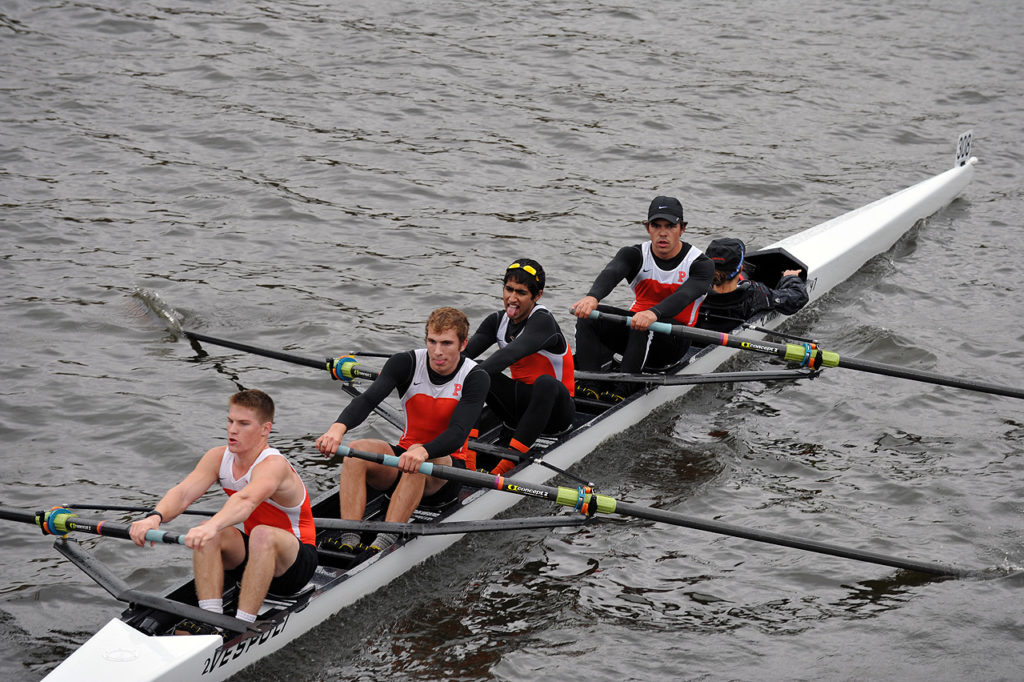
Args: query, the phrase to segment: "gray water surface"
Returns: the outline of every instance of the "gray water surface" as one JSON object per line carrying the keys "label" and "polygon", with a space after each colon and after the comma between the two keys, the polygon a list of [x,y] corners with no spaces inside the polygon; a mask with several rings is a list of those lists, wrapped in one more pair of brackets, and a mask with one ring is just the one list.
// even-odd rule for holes
{"label": "gray water surface", "polygon": [[[74,502],[150,505],[223,436],[225,398],[240,387],[262,387],[279,403],[273,443],[290,456],[314,493],[331,489],[338,473],[311,446],[347,401],[322,372],[208,346],[200,353],[138,308],[133,290],[159,296],[188,329],[317,358],[356,350],[400,350],[418,345],[428,311],[456,304],[475,322],[499,305],[500,274],[519,255],[535,256],[549,271],[544,301],[570,331],[568,309],[618,247],[642,241],[646,205],[656,193],[680,196],[695,245],[728,234],[760,247],[951,167],[957,133],[973,127],[978,170],[964,196],[788,325],[840,353],[1019,387],[1024,374],[1019,318],[1024,12],[1016,2],[804,3],[408,2],[7,2],[0,10],[0,269],[5,283],[0,308],[0,505],[34,510]],[[1022,653],[1022,487],[1017,458],[1024,432],[1020,401],[834,369],[813,382],[704,388],[603,445],[577,468],[609,495],[719,520],[922,560],[990,570],[985,579],[933,580],[876,566],[649,523],[612,522],[584,530],[529,531],[469,538],[241,676],[253,680],[418,679],[1019,679]],[[122,609],[30,527],[0,524],[0,677],[37,680]],[[186,550],[87,538],[82,542],[134,586],[160,592],[192,575]],[[544,503],[527,502],[516,514],[553,513]],[[371,419],[361,434],[388,434],[386,425]],[[748,357],[737,368],[769,367],[764,357]]]}

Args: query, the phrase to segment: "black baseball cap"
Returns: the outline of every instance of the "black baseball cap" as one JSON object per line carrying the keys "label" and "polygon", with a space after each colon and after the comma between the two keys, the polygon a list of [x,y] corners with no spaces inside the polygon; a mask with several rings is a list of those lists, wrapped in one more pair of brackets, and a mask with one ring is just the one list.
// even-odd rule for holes
{"label": "black baseball cap", "polygon": [[735,277],[741,271],[745,255],[745,245],[741,240],[734,238],[720,238],[712,241],[705,250],[705,254],[713,261],[716,270],[729,273],[729,278]]}
{"label": "black baseball cap", "polygon": [[658,196],[650,204],[648,215],[648,223],[657,219],[664,219],[674,224],[683,221],[683,208],[679,200],[673,197],[663,196]]}

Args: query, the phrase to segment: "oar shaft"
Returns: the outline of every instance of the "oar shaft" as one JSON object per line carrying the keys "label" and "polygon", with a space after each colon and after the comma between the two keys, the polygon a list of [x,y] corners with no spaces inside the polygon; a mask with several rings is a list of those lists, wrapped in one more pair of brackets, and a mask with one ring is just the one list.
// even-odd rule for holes
{"label": "oar shaft", "polygon": [[841,357],[836,366],[876,374],[919,381],[956,388],[1020,399],[1024,399],[1024,391],[990,383],[971,381],[920,370],[909,370],[899,367],[862,359]]}
{"label": "oar shaft", "polygon": [[572,518],[548,516],[510,519],[497,519],[486,521],[476,521],[429,523],[412,523],[351,521],[334,518],[314,518],[317,529],[329,529],[359,532],[386,532],[409,536],[424,536],[473,533],[576,526],[584,525],[588,520],[582,517]]}
{"label": "oar shaft", "polygon": [[[81,532],[108,537],[130,539],[129,526],[108,521],[82,518],[63,508],[42,512],[32,512],[0,507],[0,519],[12,520],[37,526],[46,534],[63,535],[72,532]],[[184,536],[160,530],[149,530],[146,534],[145,541],[168,544],[184,544]]]}
{"label": "oar shaft", "polygon": [[[129,526],[102,520],[84,519],[73,515],[57,526],[60,530],[62,524],[65,531],[83,532],[107,537],[112,537],[124,539],[130,539]],[[157,529],[146,531],[145,541],[167,544],[176,544],[185,545],[184,536]]]}
{"label": "oar shaft", "polygon": [[655,385],[688,385],[750,382],[791,381],[814,378],[811,372],[798,369],[726,372],[693,375],[681,374],[643,374],[582,371],[577,370],[574,374],[576,379],[604,382],[641,383]]}
{"label": "oar shaft", "polygon": [[296,355],[272,350],[190,331],[185,331],[186,336],[191,339],[258,355],[318,369],[327,370],[327,360],[317,360]]}
{"label": "oar shaft", "polygon": [[[690,517],[674,512],[617,501],[610,497],[561,486],[557,487],[523,482],[501,476],[465,470],[427,462],[421,465],[419,471],[423,474],[456,481],[470,486],[494,489],[526,496],[547,499],[563,506],[588,509],[595,504],[597,513],[613,513],[771,544],[940,576],[966,576],[969,572],[958,568],[894,557],[873,552],[841,547],[836,545]],[[337,455],[351,456],[389,466],[397,467],[400,459],[395,456],[353,450],[345,446],[338,446]]]}
{"label": "oar shaft", "polygon": [[[331,358],[320,360],[254,346],[186,330],[185,335],[191,339],[198,341],[229,348],[287,362],[330,372]],[[357,368],[354,373],[361,378],[375,379],[379,373],[369,370],[361,370]]]}
{"label": "oar shaft", "polygon": [[38,517],[37,513],[28,512],[21,510],[13,509],[4,507],[0,507],[0,519],[13,521],[30,524],[38,525]]}
{"label": "oar shaft", "polygon": [[618,501],[615,512],[649,520],[667,523],[713,533],[728,535],[740,538],[828,555],[942,576],[966,576],[969,572],[953,567],[890,556],[864,550],[849,548],[813,540],[783,535],[725,523],[704,520],[668,511],[645,507]]}
{"label": "oar shaft", "polygon": [[[76,504],[65,504],[65,508],[72,510],[106,511],[143,512],[147,512],[152,510],[154,506],[124,505]],[[210,510],[198,510],[186,509],[180,513],[186,515],[213,516],[217,512]]]}
{"label": "oar shaft", "polygon": [[[807,360],[814,360],[809,364],[815,368],[826,367],[839,367],[985,393],[1024,399],[1024,390],[989,383],[972,381],[950,377],[931,372],[910,369],[857,358],[841,357],[838,353],[816,349],[809,345],[799,344],[781,344],[762,340],[745,338],[691,327],[660,322],[654,322],[649,328],[653,331],[678,336],[700,342],[767,354],[792,362],[808,364]],[[629,324],[632,317],[597,311],[593,311],[589,316],[594,319],[602,319]]]}
{"label": "oar shaft", "polygon": [[[560,488],[538,484],[523,484],[503,476],[468,470],[426,462],[420,466],[419,472],[481,488],[491,488],[528,496],[557,501]],[[339,446],[336,450],[336,455],[349,456],[397,468],[399,461],[398,456],[354,450],[346,446]]]}

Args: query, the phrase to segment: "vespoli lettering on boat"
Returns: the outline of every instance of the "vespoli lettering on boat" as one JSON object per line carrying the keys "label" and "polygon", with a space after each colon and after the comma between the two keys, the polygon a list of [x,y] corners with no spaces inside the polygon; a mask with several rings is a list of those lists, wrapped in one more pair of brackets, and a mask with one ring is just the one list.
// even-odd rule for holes
{"label": "vespoli lettering on boat", "polygon": [[260,646],[285,631],[290,613],[286,614],[282,621],[273,628],[258,635],[253,635],[226,648],[222,646],[216,649],[213,655],[206,660],[202,674],[206,675],[218,668],[245,655],[254,647]]}

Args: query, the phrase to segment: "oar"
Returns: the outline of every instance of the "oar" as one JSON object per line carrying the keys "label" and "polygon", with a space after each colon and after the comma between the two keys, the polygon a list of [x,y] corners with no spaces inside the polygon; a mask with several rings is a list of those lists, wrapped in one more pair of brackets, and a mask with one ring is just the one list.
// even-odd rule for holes
{"label": "oar", "polygon": [[793,370],[780,370],[725,372],[692,375],[674,374],[641,374],[596,372],[577,370],[573,373],[576,379],[622,383],[640,383],[656,385],[678,385],[778,381],[792,381],[817,378],[818,374],[816,370],[807,371],[797,369]]}
{"label": "oar", "polygon": [[816,340],[785,333],[772,329],[767,328],[748,323],[739,318],[711,314],[707,316],[711,319],[733,322],[734,324],[732,328],[741,327],[748,330],[767,333],[779,338],[808,343],[816,343]]}
{"label": "oar", "polygon": [[[64,507],[69,510],[111,511],[117,511],[141,513],[151,511],[154,506],[120,505],[80,504],[65,504]],[[186,515],[213,516],[217,511],[198,510],[186,509],[180,513]]]}
{"label": "oar", "polygon": [[[455,534],[556,527],[578,526],[586,523],[587,519],[583,517],[558,519],[551,517],[533,517],[484,521],[447,522],[431,524],[427,523],[408,523],[361,521],[352,521],[335,518],[314,517],[314,525],[318,529],[377,532],[389,532],[406,536]],[[66,505],[65,509],[83,509],[113,511],[138,512],[150,511],[152,507],[120,505]],[[185,510],[182,514],[212,516],[217,512],[204,510]],[[4,518],[2,508],[0,508],[0,518]]]}
{"label": "oar", "polygon": [[[660,322],[655,322],[649,327],[652,331],[678,336],[700,342],[768,354],[815,369],[822,367],[839,367],[985,393],[1024,399],[1024,391],[1004,386],[955,378],[929,372],[909,369],[858,358],[841,357],[838,353],[819,349],[810,344],[780,344],[762,340],[745,338],[691,327]],[[592,319],[601,318],[629,325],[632,317],[596,311],[589,314]]]}
{"label": "oar", "polygon": [[[184,334],[189,338],[196,341],[208,343],[234,349],[288,362],[331,372],[331,363],[335,360],[331,358],[319,360],[258,347],[191,331],[183,330]],[[378,373],[371,370],[354,368],[353,373],[360,378],[377,379]],[[384,354],[371,354],[375,356],[381,356]]]}
{"label": "oar", "polygon": [[[129,526],[102,520],[87,519],[79,517],[66,508],[55,508],[49,511],[28,512],[4,507],[0,507],[0,518],[34,525],[40,528],[44,535],[65,535],[71,532],[83,532],[103,536],[130,539]],[[184,536],[160,530],[148,530],[145,536],[146,541],[159,543],[184,545]]]}
{"label": "oar", "polygon": [[808,338],[781,332],[777,330],[745,323],[741,325],[744,329],[753,331],[766,333],[778,338],[804,343],[817,344],[815,339]]}
{"label": "oar", "polygon": [[[499,490],[526,496],[546,499],[591,515],[595,513],[613,513],[771,544],[940,576],[968,576],[974,573],[962,569],[931,563],[904,559],[868,551],[860,550],[718,522],[700,519],[669,511],[623,502],[610,497],[589,492],[582,488],[555,487],[519,481],[500,476],[465,470],[426,462],[419,467],[420,473],[445,479],[476,487]],[[350,456],[397,468],[399,460],[397,456],[352,450],[346,446],[339,446],[336,453],[342,456]]]}
{"label": "oar", "polygon": [[315,519],[316,527],[320,529],[342,530],[347,531],[388,532],[406,536],[425,536],[532,529],[581,526],[588,522],[587,517],[529,517],[510,519],[496,519],[485,521],[474,521],[427,523],[374,522],[368,521],[351,521],[339,519]]}

